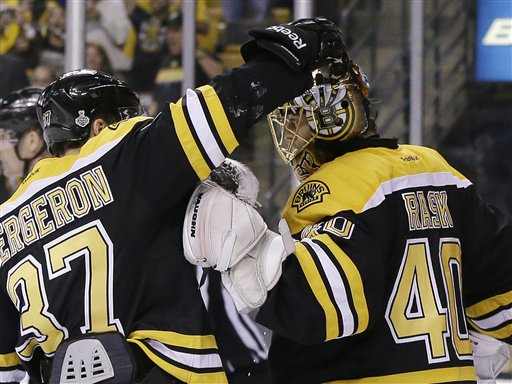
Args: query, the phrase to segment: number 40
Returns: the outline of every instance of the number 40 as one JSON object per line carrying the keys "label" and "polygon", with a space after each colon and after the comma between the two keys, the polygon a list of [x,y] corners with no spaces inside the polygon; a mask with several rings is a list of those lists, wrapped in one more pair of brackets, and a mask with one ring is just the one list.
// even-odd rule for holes
{"label": "number 40", "polygon": [[451,336],[454,349],[459,359],[472,359],[472,349],[463,310],[461,294],[461,248],[458,239],[452,238],[444,238],[440,240],[439,255],[445,294],[448,308],[444,308],[441,304],[439,286],[436,281],[432,264],[429,246],[427,239],[420,239],[408,240],[402,261],[386,311],[386,319],[396,343],[406,343],[422,341],[425,345],[429,363],[448,361],[450,357],[448,352],[447,339]]}

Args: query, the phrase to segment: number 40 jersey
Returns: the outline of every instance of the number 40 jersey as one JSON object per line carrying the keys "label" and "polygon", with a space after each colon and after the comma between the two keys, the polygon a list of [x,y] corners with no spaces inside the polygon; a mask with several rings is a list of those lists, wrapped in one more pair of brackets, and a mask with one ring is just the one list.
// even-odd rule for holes
{"label": "number 40 jersey", "polygon": [[422,147],[400,145],[393,139],[361,139],[360,147],[324,164],[300,185],[289,199],[283,214],[296,241],[296,251],[285,260],[282,276],[258,314],[257,320],[274,331],[269,360],[277,382],[290,383],[402,383],[471,382],[476,381],[469,330],[473,330],[512,344],[512,225],[510,217],[495,212],[478,198],[471,183],[449,165],[436,151]]}

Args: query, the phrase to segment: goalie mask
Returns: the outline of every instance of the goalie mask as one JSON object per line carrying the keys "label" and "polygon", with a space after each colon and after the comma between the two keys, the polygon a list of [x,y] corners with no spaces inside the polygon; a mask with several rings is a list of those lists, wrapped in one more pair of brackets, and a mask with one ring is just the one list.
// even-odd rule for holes
{"label": "goalie mask", "polygon": [[302,180],[316,171],[321,164],[332,159],[329,153],[341,144],[362,135],[369,128],[369,102],[367,98],[369,85],[366,77],[358,66],[349,61],[346,63],[333,63],[315,73],[315,85],[304,93],[270,113],[268,119],[275,145],[281,157],[293,167],[298,178]]}

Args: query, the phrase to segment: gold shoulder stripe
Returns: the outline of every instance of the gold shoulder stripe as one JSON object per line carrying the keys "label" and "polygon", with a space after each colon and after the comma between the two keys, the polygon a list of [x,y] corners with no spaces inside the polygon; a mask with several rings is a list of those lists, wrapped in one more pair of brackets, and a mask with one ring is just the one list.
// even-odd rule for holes
{"label": "gold shoulder stripe", "polygon": [[176,103],[170,103],[170,109],[173,120],[176,133],[182,147],[187,157],[190,164],[200,179],[203,180],[207,178],[211,171],[211,170],[204,158],[192,134],[185,118],[183,110],[182,99],[181,99]]}
{"label": "gold shoulder stripe", "polygon": [[0,354],[0,367],[4,368],[7,367],[12,367],[17,365],[20,364],[20,361],[17,354],[14,352],[6,354]]}
{"label": "gold shoulder stripe", "polygon": [[512,302],[512,291],[510,291],[505,293],[498,295],[492,297],[475,304],[467,308],[466,309],[466,315],[470,318],[478,318],[484,316],[489,313],[495,311],[501,307],[505,307],[509,306]]}
{"label": "gold shoulder stripe", "polygon": [[296,249],[294,254],[297,258],[307,280],[315,297],[323,309],[325,314],[326,341],[338,338],[340,330],[339,331],[338,315],[335,307],[328,294],[327,289],[319,272],[307,248],[301,242],[296,242]]}
{"label": "gold shoulder stripe", "polygon": [[61,158],[47,158],[40,160],[15,193],[10,199],[11,201],[22,195],[30,185],[32,177],[37,176],[38,180],[55,177],[59,177],[69,171],[82,160],[85,165],[95,160],[114,146],[121,139],[130,132],[134,125],[138,122],[152,118],[144,116],[140,116],[128,120],[117,123],[116,129],[104,129],[101,134],[90,139],[82,146],[79,154],[66,156]]}
{"label": "gold shoulder stripe", "polygon": [[197,88],[202,94],[208,106],[209,112],[212,118],[218,133],[226,150],[231,153],[237,148],[239,144],[232,130],[219,98],[213,87],[207,85]]}
{"label": "gold shoulder stripe", "polygon": [[217,347],[216,341],[214,335],[187,335],[169,331],[143,330],[132,332],[128,337],[128,339],[154,339],[166,344],[193,349],[216,349]]}
{"label": "gold shoulder stripe", "polygon": [[508,338],[512,335],[512,324],[509,324],[502,327],[498,329],[490,331],[483,329],[476,324],[472,319],[468,319],[468,321],[478,332],[493,338],[500,340]]}
{"label": "gold shoulder stripe", "polygon": [[[305,185],[312,182],[324,184],[328,186],[330,193],[323,196],[323,201],[317,204],[306,206],[300,211],[293,206],[296,197],[294,193],[288,200],[282,217],[287,220],[292,233],[296,233],[304,228],[317,222],[326,216],[331,216],[341,211],[351,210],[358,214],[377,206],[384,201],[387,195],[406,188],[416,187],[420,188],[431,185],[454,186],[458,188],[464,188],[472,184],[464,176],[450,166],[436,151],[408,145],[400,145],[398,149],[378,148],[367,148],[348,153],[330,162],[323,164],[321,168],[299,186],[296,191],[301,191]],[[383,169],[388,169],[393,171],[384,173]],[[343,195],[343,199],[337,198]]]}
{"label": "gold shoulder stripe", "polygon": [[369,322],[369,313],[364,290],[362,278],[357,268],[353,262],[343,250],[326,234],[322,234],[315,238],[315,239],[325,244],[336,258],[345,274],[350,287],[350,293],[354,304],[358,319],[358,327],[354,334],[357,334],[363,332],[367,329]]}
{"label": "gold shoulder stripe", "polygon": [[227,378],[224,372],[198,373],[192,372],[176,366],[161,358],[150,350],[144,343],[139,340],[134,339],[130,339],[127,341],[138,345],[155,364],[176,378],[187,383],[194,384],[228,384]]}

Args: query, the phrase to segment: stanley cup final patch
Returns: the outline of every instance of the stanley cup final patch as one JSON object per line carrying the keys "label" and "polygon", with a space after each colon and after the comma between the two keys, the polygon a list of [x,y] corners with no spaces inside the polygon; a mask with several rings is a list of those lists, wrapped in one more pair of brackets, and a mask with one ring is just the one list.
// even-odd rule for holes
{"label": "stanley cup final patch", "polygon": [[320,181],[308,181],[297,190],[293,197],[292,202],[292,207],[296,208],[298,213],[309,206],[319,203],[323,201],[323,196],[330,193],[328,186],[324,183]]}
{"label": "stanley cup final patch", "polygon": [[80,110],[78,111],[79,115],[75,120],[75,123],[79,126],[83,128],[87,126],[89,124],[90,120],[90,118],[89,117],[85,115],[85,110]]}

